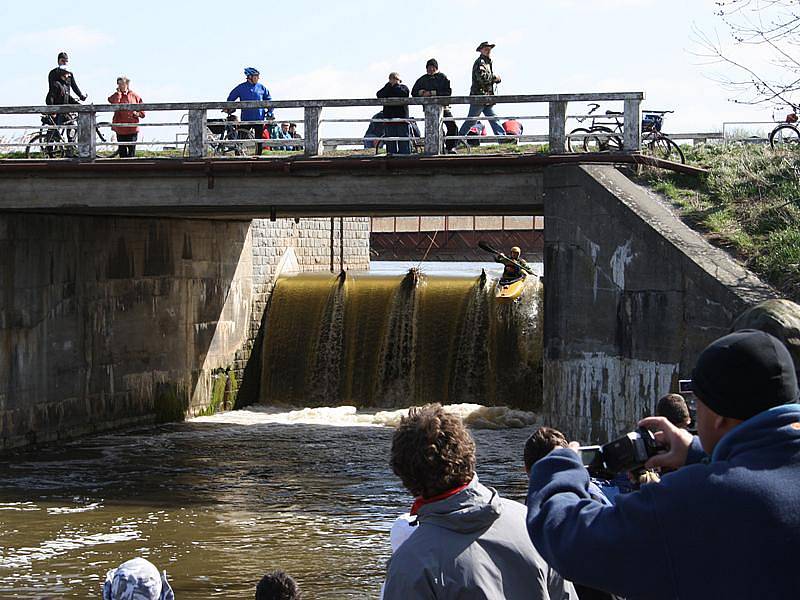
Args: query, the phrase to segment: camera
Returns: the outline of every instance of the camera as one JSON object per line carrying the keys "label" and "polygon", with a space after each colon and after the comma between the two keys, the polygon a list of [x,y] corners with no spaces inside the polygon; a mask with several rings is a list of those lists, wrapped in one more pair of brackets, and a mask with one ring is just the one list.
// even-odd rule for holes
{"label": "camera", "polygon": [[648,429],[642,427],[608,443],[600,446],[588,446],[580,447],[579,451],[583,463],[593,475],[616,474],[641,469],[649,458],[659,453],[662,449],[657,443],[653,433]]}

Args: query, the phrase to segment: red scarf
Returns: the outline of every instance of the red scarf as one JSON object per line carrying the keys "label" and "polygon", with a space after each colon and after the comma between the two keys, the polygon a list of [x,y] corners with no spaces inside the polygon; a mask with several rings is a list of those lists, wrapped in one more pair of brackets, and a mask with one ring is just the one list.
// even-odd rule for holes
{"label": "red scarf", "polygon": [[413,516],[417,514],[419,509],[423,506],[429,504],[448,498],[464,490],[469,486],[469,482],[435,496],[428,498],[421,497],[416,497],[409,514]]}

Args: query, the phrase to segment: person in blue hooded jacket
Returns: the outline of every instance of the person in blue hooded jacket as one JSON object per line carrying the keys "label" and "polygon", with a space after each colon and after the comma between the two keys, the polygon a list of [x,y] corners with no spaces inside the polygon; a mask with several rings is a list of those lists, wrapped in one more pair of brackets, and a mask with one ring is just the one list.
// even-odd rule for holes
{"label": "person in blue hooded jacket", "polygon": [[[240,101],[271,101],[271,96],[269,90],[259,82],[260,72],[252,66],[244,69],[246,80],[232,89],[227,98],[227,102]],[[242,122],[253,121],[263,122],[266,114],[268,119],[273,120],[273,109],[260,108],[249,108],[241,110],[241,118]],[[249,130],[253,131],[255,140],[261,140],[263,136],[264,125],[256,123],[242,126],[238,131]],[[256,143],[256,154],[261,155],[263,148],[263,143]]]}
{"label": "person in blue hooded jacket", "polygon": [[633,599],[797,598],[797,559],[800,537],[800,410],[797,378],[790,354],[779,340],[763,331],[741,330],[718,339],[701,352],[693,373],[692,385],[697,401],[697,438],[660,416],[643,419],[639,424],[651,429],[668,452],[652,457],[646,466],[677,468],[656,484],[644,486],[640,491],[618,497],[615,506],[604,506],[587,493],[588,474],[573,448],[558,448],[535,464],[529,483],[527,527],[533,543],[548,563],[566,578]]}

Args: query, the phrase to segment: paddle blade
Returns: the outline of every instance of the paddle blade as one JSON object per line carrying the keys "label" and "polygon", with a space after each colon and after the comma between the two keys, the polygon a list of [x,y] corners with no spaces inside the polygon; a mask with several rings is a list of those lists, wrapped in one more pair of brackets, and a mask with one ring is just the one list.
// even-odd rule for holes
{"label": "paddle blade", "polygon": [[501,253],[495,249],[487,243],[484,241],[480,241],[479,240],[478,245],[481,249],[496,255]]}

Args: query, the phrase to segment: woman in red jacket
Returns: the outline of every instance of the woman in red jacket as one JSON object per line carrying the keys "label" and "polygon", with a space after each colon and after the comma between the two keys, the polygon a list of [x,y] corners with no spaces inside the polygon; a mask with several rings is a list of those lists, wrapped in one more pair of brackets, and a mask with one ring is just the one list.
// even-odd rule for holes
{"label": "woman in red jacket", "polygon": [[[140,96],[129,89],[129,79],[124,76],[117,77],[117,89],[108,99],[109,103],[114,104],[139,104],[143,102]],[[128,123],[135,124],[146,115],[143,111],[137,111],[121,110],[115,112],[112,121],[114,123]],[[139,129],[136,125],[126,127],[111,127],[117,135],[118,142],[136,142]],[[119,146],[119,157],[133,157],[135,154],[135,144],[124,144]]]}

